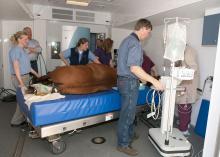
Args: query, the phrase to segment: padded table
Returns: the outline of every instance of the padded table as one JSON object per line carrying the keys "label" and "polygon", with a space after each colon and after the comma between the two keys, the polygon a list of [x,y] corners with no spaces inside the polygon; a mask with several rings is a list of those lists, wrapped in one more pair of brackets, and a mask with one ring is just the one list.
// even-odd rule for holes
{"label": "padded table", "polygon": [[[24,97],[20,89],[18,89],[16,94],[18,103],[22,111],[30,121],[32,125],[36,127],[41,126],[62,122],[72,120],[88,117],[101,114],[120,110],[121,103],[120,102],[120,95],[118,91],[113,89],[108,91],[99,92],[90,94],[76,95],[65,95],[65,98],[58,99],[54,100],[38,102],[33,102],[30,107],[30,110],[25,103]],[[146,96],[150,88],[146,86],[144,89],[140,89],[139,92],[138,102],[137,105],[146,105]]]}

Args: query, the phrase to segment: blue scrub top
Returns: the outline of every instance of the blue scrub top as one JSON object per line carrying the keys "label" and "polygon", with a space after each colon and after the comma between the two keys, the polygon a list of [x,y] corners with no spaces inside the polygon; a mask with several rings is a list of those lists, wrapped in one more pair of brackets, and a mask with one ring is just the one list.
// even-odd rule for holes
{"label": "blue scrub top", "polygon": [[25,50],[28,54],[31,61],[33,61],[37,60],[38,56],[42,51],[42,49],[38,41],[34,39],[32,39],[28,41],[28,47],[33,48],[37,49],[36,50],[36,52],[34,53],[29,53],[29,51],[30,50],[26,49]]}
{"label": "blue scrub top", "polygon": [[31,68],[30,61],[28,54],[25,52],[24,48],[17,46],[15,46],[11,48],[9,52],[9,56],[10,72],[11,74],[15,74],[14,68],[13,66],[13,62],[17,60],[19,63],[20,74],[23,75],[31,72]]}
{"label": "blue scrub top", "polygon": [[[71,48],[63,51],[64,57],[66,59],[70,62],[69,59],[71,56]],[[96,57],[90,50],[88,56],[89,61],[92,61],[96,60]],[[80,62],[82,55],[82,53],[79,53],[79,62]]]}
{"label": "blue scrub top", "polygon": [[137,76],[134,75],[130,70],[130,66],[139,66],[141,67],[143,60],[143,52],[140,41],[135,33],[133,33],[124,39],[120,45],[118,52],[117,67],[117,75],[122,76],[136,78],[137,80]]}

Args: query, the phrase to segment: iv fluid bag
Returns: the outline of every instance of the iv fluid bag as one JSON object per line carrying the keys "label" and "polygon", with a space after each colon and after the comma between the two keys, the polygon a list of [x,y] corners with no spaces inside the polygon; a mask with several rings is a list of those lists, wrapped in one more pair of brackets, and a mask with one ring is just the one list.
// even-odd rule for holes
{"label": "iv fluid bag", "polygon": [[181,24],[177,22],[176,23],[168,25],[167,27],[166,36],[165,50],[164,57],[172,62],[174,62],[178,60],[184,60],[184,52],[186,45],[186,25]]}

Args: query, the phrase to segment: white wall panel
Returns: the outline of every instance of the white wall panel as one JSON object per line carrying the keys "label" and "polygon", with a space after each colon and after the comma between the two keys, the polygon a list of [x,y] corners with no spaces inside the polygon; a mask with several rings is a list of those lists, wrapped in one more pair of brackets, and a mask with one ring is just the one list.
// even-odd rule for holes
{"label": "white wall panel", "polygon": [[[46,74],[46,70],[44,65],[44,61],[45,59],[45,63],[46,63],[47,55],[46,46],[47,32],[46,34],[47,30],[46,27],[47,21],[45,20],[34,20],[33,27],[33,38],[37,40],[42,48],[42,52],[40,56],[39,55],[38,63],[39,73],[40,75],[44,75]],[[44,60],[43,61],[42,56],[44,59]]]}
{"label": "white wall panel", "polygon": [[113,49],[118,49],[120,45],[120,44],[124,38],[126,38],[132,31],[133,30],[124,29],[116,28],[112,28],[112,36],[111,34],[112,38],[113,42],[114,40]]}

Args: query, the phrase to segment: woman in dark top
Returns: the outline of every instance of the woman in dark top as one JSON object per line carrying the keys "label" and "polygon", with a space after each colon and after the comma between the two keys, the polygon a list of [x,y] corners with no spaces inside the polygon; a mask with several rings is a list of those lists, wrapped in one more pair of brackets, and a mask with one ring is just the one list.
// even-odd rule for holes
{"label": "woman in dark top", "polygon": [[113,44],[113,40],[112,40],[109,38],[108,38],[104,40],[102,46],[102,48],[96,49],[97,50],[93,53],[99,58],[99,61],[103,64],[108,65],[112,67],[113,67],[112,60],[111,52]]}
{"label": "woman in dark top", "polygon": [[143,51],[143,60],[142,67],[145,72],[156,78],[158,77],[158,76],[155,64],[154,63],[146,54],[144,50]]}
{"label": "woman in dark top", "polygon": [[101,64],[100,63],[96,56],[88,49],[89,40],[85,38],[80,38],[78,42],[76,46],[77,47],[67,49],[65,50],[61,53],[59,55],[61,59],[67,66],[72,65],[85,65],[89,63],[91,61],[95,63]]}
{"label": "woman in dark top", "polygon": [[101,39],[97,39],[96,42],[96,48],[94,52],[94,55],[97,56],[101,53],[103,53],[104,52],[103,47],[103,40]]}

